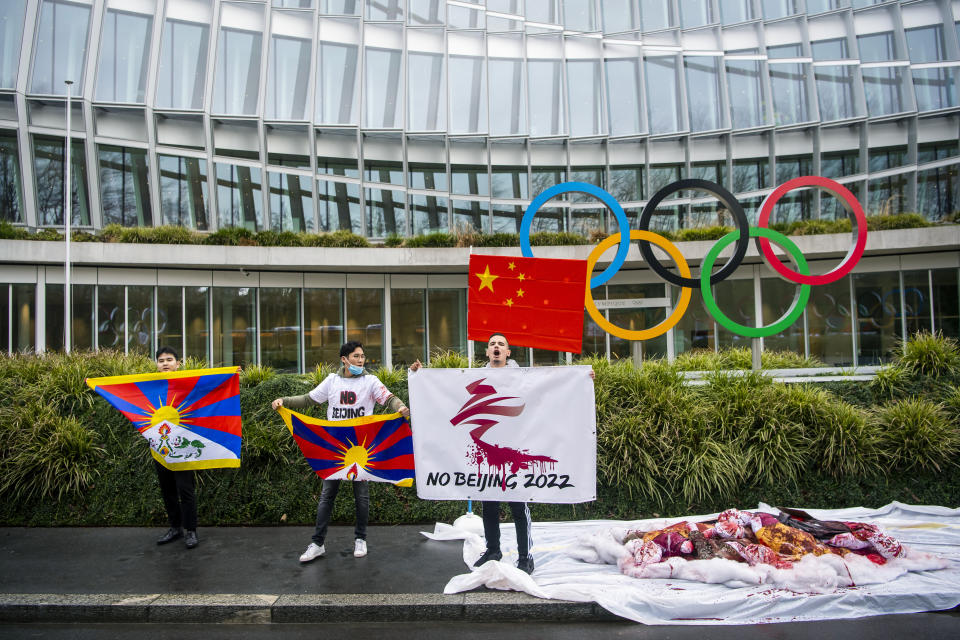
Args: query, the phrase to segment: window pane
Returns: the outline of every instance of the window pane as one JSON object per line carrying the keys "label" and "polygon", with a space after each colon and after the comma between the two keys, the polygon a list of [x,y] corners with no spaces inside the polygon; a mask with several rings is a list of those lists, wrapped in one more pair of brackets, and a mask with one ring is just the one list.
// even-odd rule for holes
{"label": "window pane", "polygon": [[446,93],[444,67],[444,58],[442,54],[409,52],[408,57],[408,77],[409,81],[408,100],[408,129],[416,131],[425,131],[444,130],[446,126]]}
{"label": "window pane", "polygon": [[339,348],[344,341],[343,326],[343,289],[305,289],[303,293],[304,297],[305,347],[305,368],[310,369],[322,364],[333,364],[339,362]]}
{"label": "window pane", "polygon": [[876,62],[894,60],[898,58],[895,49],[895,41],[893,32],[880,33],[857,36],[858,46],[860,54],[860,58],[862,62]]}
{"label": "window pane", "polygon": [[466,195],[489,195],[489,183],[486,166],[459,166],[455,165],[451,167],[451,193]]}
{"label": "window pane", "polygon": [[491,187],[491,195],[495,198],[527,198],[528,188],[527,182],[528,182],[526,167],[502,167],[492,168]]}
{"label": "window pane", "polygon": [[[0,131],[0,221],[15,223],[24,223],[21,200],[22,195],[17,135],[14,131]],[[0,287],[0,297],[2,297],[2,287]]]}
{"label": "window pane", "polygon": [[604,33],[614,33],[635,30],[638,26],[638,16],[636,3],[631,0],[601,0],[603,28]]}
{"label": "window pane", "polygon": [[[815,67],[815,74],[820,110],[821,120],[826,121],[850,118],[855,116],[857,111],[854,104],[853,79],[854,66],[834,66],[824,67]],[[868,70],[863,69],[865,79]]]}
{"label": "window pane", "polygon": [[[93,349],[94,313],[93,301],[95,285],[71,285],[71,305],[72,309],[71,328],[71,344],[73,349]],[[62,350],[64,343],[64,286],[60,284],[47,284],[45,289],[46,301],[46,349],[51,350]],[[0,297],[4,298],[3,303],[6,304],[7,285],[0,285]],[[0,330],[4,334],[1,339],[6,340],[6,326]]]}
{"label": "window pane", "polygon": [[783,17],[797,13],[797,4],[796,0],[762,0],[763,14],[765,19],[769,20]]}
{"label": "window pane", "polygon": [[406,226],[406,217],[404,207],[405,194],[401,191],[374,189],[365,189],[366,204],[367,234],[372,237],[383,237],[394,234],[403,236],[407,235]]}
{"label": "window pane", "polygon": [[650,31],[664,29],[673,25],[671,6],[674,3],[669,0],[640,0],[643,31]]}
{"label": "window pane", "polygon": [[901,316],[899,279],[897,270],[879,273],[854,274],[854,295],[856,302],[857,321],[858,365],[863,366],[877,365],[889,361],[901,336],[900,320]]}
{"label": "window pane", "polygon": [[855,151],[849,152],[824,153],[821,157],[821,173],[824,177],[833,178],[838,178],[857,174],[860,170],[859,152]]}
{"label": "window pane", "polygon": [[[755,326],[756,321],[753,280],[733,280],[727,279],[714,285],[714,294],[718,307],[728,318],[742,325],[750,327]],[[720,348],[737,347],[751,348],[752,344],[751,338],[735,334],[718,325],[717,343]]]}
{"label": "window pane", "polygon": [[11,321],[11,333],[10,350],[16,352],[32,351],[35,347],[35,329],[36,313],[35,308],[36,284],[14,284],[10,285],[12,290]]}
{"label": "window pane", "polygon": [[767,159],[754,159],[734,160],[733,175],[733,179],[734,193],[739,193],[753,191],[767,187],[768,183],[769,163]]}
{"label": "window pane", "polygon": [[524,211],[524,207],[498,204],[492,204],[492,233],[518,233],[520,228]]}
{"label": "window pane", "polygon": [[157,304],[156,319],[157,343],[158,347],[169,346],[174,348],[182,357],[186,356],[183,352],[183,288],[178,286],[157,286]]}
{"label": "window pane", "polygon": [[447,191],[447,181],[446,168],[445,164],[413,163],[408,164],[409,170],[409,187],[417,189],[423,189],[443,191]]}
{"label": "window pane", "polygon": [[530,106],[530,136],[545,136],[562,134],[565,130],[562,69],[559,61],[551,60],[529,60],[528,65],[528,79]]}
{"label": "window pane", "polygon": [[217,113],[256,115],[260,81],[260,60],[262,40],[261,33],[221,27],[217,53],[217,66],[214,85],[213,111]]}
{"label": "window pane", "polygon": [[526,107],[523,68],[522,60],[490,58],[489,62],[490,70],[490,134],[497,135],[521,134],[526,133]]}
{"label": "window pane", "polygon": [[365,18],[368,20],[403,20],[403,3],[399,0],[367,0]]}
{"label": "window pane", "polygon": [[341,44],[321,42],[319,46],[319,56],[317,90],[317,122],[328,124],[356,124],[360,94],[357,88],[357,68],[358,46],[351,44]]}
{"label": "window pane", "polygon": [[930,220],[940,220],[947,216],[960,210],[960,165],[953,165],[935,169],[918,172],[917,189],[917,199],[918,211]]}
{"label": "window pane", "polygon": [[[701,296],[693,296],[686,313],[682,317],[673,330],[675,345],[675,352],[679,354],[693,350],[704,349],[714,352],[715,346],[715,324],[711,315],[704,309]],[[675,287],[670,287],[674,308],[679,298],[679,289]]]}
{"label": "window pane", "polygon": [[918,110],[925,111],[951,107],[957,105],[956,90],[956,83],[953,68],[930,68],[928,69],[913,69],[912,72]]}
{"label": "window pane", "polygon": [[[326,8],[323,12],[332,15],[360,15],[360,0],[325,0]],[[320,0],[322,4],[324,0]]]}
{"label": "window pane", "polygon": [[270,56],[266,98],[266,118],[302,121],[306,116],[306,104],[308,95],[311,47],[311,40],[280,36],[273,36]]}
{"label": "window pane", "polygon": [[213,287],[213,361],[212,366],[246,366],[255,364],[256,307],[255,303],[256,289],[249,287],[239,288]]}
{"label": "window pane", "polygon": [[409,9],[408,16],[408,23],[412,25],[431,25],[442,24],[444,21],[444,12],[445,3],[440,0],[409,0],[408,5]]}
{"label": "window pane", "polygon": [[934,318],[935,329],[947,336],[955,339],[960,338],[960,280],[956,268],[932,270]]}
{"label": "window pane", "polygon": [[40,19],[34,51],[31,91],[35,93],[66,95],[65,79],[74,81],[73,92],[79,95],[79,88],[83,86],[83,78],[90,8],[53,0],[44,0],[40,10]]}
{"label": "window pane", "polygon": [[382,365],[383,361],[383,289],[348,289],[346,293],[347,325],[347,341],[358,341],[362,343],[366,357],[366,367],[370,372]]}
{"label": "window pane", "polygon": [[408,367],[418,359],[426,363],[425,295],[423,289],[391,289],[391,341],[392,361],[394,367]]}
{"label": "window pane", "polygon": [[400,128],[401,89],[400,84],[402,51],[387,49],[368,48],[366,49],[365,122],[366,126],[374,128]]}
{"label": "window pane", "polygon": [[[449,230],[448,213],[448,199],[444,197],[417,195],[409,195],[410,203],[412,234],[416,235]],[[404,234],[402,229],[397,233]]]}
{"label": "window pane", "polygon": [[183,22],[168,19],[165,23],[158,72],[156,103],[158,107],[177,109],[201,109],[203,105],[209,30],[208,25]]}
{"label": "window pane", "polygon": [[130,353],[150,354],[152,350],[153,315],[153,286],[127,286],[127,318],[128,322],[127,341],[127,348]]}
{"label": "window pane", "polygon": [[948,59],[944,35],[943,25],[929,25],[921,27],[906,29],[905,32],[910,61],[914,63],[936,62]]}
{"label": "window pane", "polygon": [[[26,4],[23,0],[0,0],[0,87],[7,88],[14,88],[16,83],[21,47],[22,36],[24,32],[24,15]],[[4,287],[0,286],[0,294],[5,291]]]}
{"label": "window pane", "polygon": [[931,332],[932,328],[931,323],[931,312],[929,280],[929,273],[926,269],[914,271],[903,271],[903,277],[904,317],[906,325],[907,336],[910,336],[919,331]]}
{"label": "window pane", "polygon": [[284,174],[268,172],[269,188],[270,228],[275,231],[313,232],[313,210],[310,177],[291,174]]}
{"label": "window pane", "polygon": [[684,58],[684,64],[686,72],[687,92],[689,107],[690,127],[691,131],[701,131],[719,129],[722,125],[720,113],[721,101],[720,77],[719,72],[719,57],[695,57],[689,56]]}
{"label": "window pane", "polygon": [[429,339],[430,349],[432,353],[443,350],[450,350],[463,354],[467,354],[466,331],[466,289],[429,289],[428,293],[429,311]]}
{"label": "window pane", "polygon": [[124,335],[125,331],[124,318],[124,285],[99,285],[97,293],[97,336],[99,349],[124,349]]}
{"label": "window pane", "polygon": [[680,127],[682,108],[680,100],[680,90],[677,80],[677,57],[668,57],[650,57],[645,59],[645,78],[648,101],[648,110],[649,130],[651,134],[664,133],[678,131]]}
{"label": "window pane", "polygon": [[488,128],[487,117],[487,85],[485,60],[481,57],[463,56],[449,56],[451,133],[486,132]]}
{"label": "window pane", "polygon": [[597,31],[596,8],[594,0],[563,0],[564,11],[563,14],[564,18],[563,22],[567,29],[588,32]]}
{"label": "window pane", "polygon": [[862,68],[864,87],[869,115],[876,116],[891,114],[907,110],[904,98],[904,67]]}
{"label": "window pane", "polygon": [[96,99],[103,101],[144,103],[147,65],[148,64],[152,29],[152,18],[148,16],[110,11],[105,14],[100,50],[99,67],[97,73]]}
{"label": "window pane", "polygon": [[909,174],[900,174],[884,178],[871,179],[868,184],[868,215],[889,215],[903,213],[907,203],[906,192]]}
{"label": "window pane", "polygon": [[[650,175],[650,198],[662,188],[675,181],[680,180],[683,167],[682,165],[651,165],[649,169]],[[681,196],[681,192],[675,192],[668,197],[671,198],[677,198]]]}
{"label": "window pane", "polygon": [[644,170],[644,166],[637,166],[633,167],[612,167],[610,171],[611,179],[610,192],[618,202],[635,202],[644,199],[644,178],[643,174]]}
{"label": "window pane", "polygon": [[[641,341],[629,341],[610,335],[610,350],[611,358],[631,358],[636,352],[644,359],[665,358],[667,350],[667,339],[666,333],[653,339]],[[662,322],[666,317],[666,309],[662,308],[653,308],[613,309],[608,312],[608,319],[615,325],[630,330],[642,330],[651,328]],[[608,285],[608,299],[632,299],[661,298],[665,297],[665,286],[661,284],[631,284],[627,285]]]}
{"label": "window pane", "polygon": [[272,367],[283,373],[296,373],[302,370],[300,359],[300,333],[299,288],[270,288],[264,287],[259,289],[261,327],[260,328],[261,365]]}
{"label": "window pane", "polygon": [[853,364],[852,318],[851,312],[849,275],[831,284],[813,287],[806,311],[810,349],[810,356],[818,359],[831,366],[849,366]]}
{"label": "window pane", "polygon": [[[532,172],[532,185],[531,196],[535,197],[547,189],[555,185],[566,181],[566,170],[560,167],[533,167]],[[562,195],[554,197],[559,201],[567,198]]]}
{"label": "window pane", "polygon": [[360,185],[336,182],[318,181],[318,195],[319,231],[347,230],[358,234],[362,232],[362,222],[360,206]]}
{"label": "window pane", "polygon": [[489,216],[488,214],[489,206],[487,202],[457,200],[453,200],[453,232],[457,234],[473,231],[488,233],[490,226]]}
{"label": "window pane", "polygon": [[700,27],[713,22],[713,14],[710,0],[680,0],[679,4],[683,27],[687,28]]}
{"label": "window pane", "polygon": [[809,64],[785,64],[779,63],[770,65],[771,88],[774,98],[774,118],[777,125],[805,122],[810,119],[807,106],[806,78],[809,68]]}
{"label": "window pane", "polygon": [[601,85],[600,60],[567,61],[567,72],[569,86],[576,87],[576,91],[567,91],[568,96],[570,119],[570,136],[591,136],[603,133],[602,113],[600,103]]}
{"label": "window pane", "polygon": [[211,360],[208,340],[210,336],[208,321],[208,308],[210,292],[210,287],[187,287],[185,291],[186,307],[186,352],[183,357],[189,356],[202,359],[209,363]]}
{"label": "window pane", "polygon": [[[64,202],[63,184],[64,176],[64,140],[39,137],[34,137],[34,163],[38,219],[39,225],[50,226],[64,225]],[[72,141],[71,164],[72,199],[71,210],[72,224],[78,226],[90,226],[84,142]]]}
{"label": "window pane", "polygon": [[120,224],[124,226],[152,226],[152,221],[148,182],[148,172],[146,150],[100,145],[99,152],[101,201],[103,209],[103,224]]}
{"label": "window pane", "polygon": [[731,24],[753,19],[754,15],[752,3],[752,0],[723,0],[718,3],[721,14],[723,24]]}
{"label": "window pane", "polygon": [[551,24],[556,24],[559,22],[558,11],[555,0],[526,0],[526,16],[528,20],[538,22],[543,22]]}
{"label": "window pane", "polygon": [[572,209],[570,212],[570,231],[580,235],[589,239],[601,236],[605,228],[605,210],[601,209]]}
{"label": "window pane", "polygon": [[260,230],[262,200],[261,191],[261,170],[257,168],[216,163],[217,193],[219,216],[219,227],[244,227],[253,231]]}
{"label": "window pane", "polygon": [[[47,350],[54,351],[64,350],[64,293],[65,289],[64,285],[46,283],[45,288],[45,346]],[[7,292],[7,285],[0,285],[4,296]],[[0,330],[5,330],[5,322]]]}
{"label": "window pane", "polygon": [[821,61],[829,61],[842,60],[850,58],[846,38],[835,38],[811,42],[811,48],[814,60]]}
{"label": "window pane", "polygon": [[727,60],[725,64],[726,68],[728,89],[730,101],[731,123],[733,128],[745,128],[759,126],[767,124],[765,91],[761,77],[761,62],[748,60]]}
{"label": "window pane", "polygon": [[610,134],[615,136],[643,133],[642,112],[642,90],[640,80],[640,58],[625,58],[623,59],[609,59],[605,61]]}
{"label": "window pane", "polygon": [[[775,323],[787,313],[791,307],[798,289],[798,285],[787,284],[781,278],[761,278],[762,320],[765,326]],[[764,350],[771,351],[782,350],[791,351],[802,355],[805,351],[804,344],[803,316],[802,315],[793,324],[777,334],[765,337],[763,346]]]}
{"label": "window pane", "polygon": [[182,226],[192,229],[207,230],[208,226],[206,160],[203,159],[158,155],[161,204],[163,224]]}

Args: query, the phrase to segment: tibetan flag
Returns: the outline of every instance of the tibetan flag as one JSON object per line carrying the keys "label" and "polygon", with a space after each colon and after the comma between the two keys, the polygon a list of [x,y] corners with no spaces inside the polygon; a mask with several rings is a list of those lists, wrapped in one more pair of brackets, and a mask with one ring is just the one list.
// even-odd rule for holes
{"label": "tibetan flag", "polygon": [[486,342],[491,334],[496,332],[504,334],[511,345],[578,353],[582,350],[584,303],[587,279],[587,263],[583,260],[530,258],[471,254],[469,264],[468,324],[468,339]]}
{"label": "tibetan flag", "polygon": [[278,411],[313,470],[323,479],[362,480],[387,482],[406,487],[412,486],[414,477],[414,463],[412,434],[409,422],[398,413],[368,416],[343,421],[330,421],[314,418],[280,407]]}
{"label": "tibetan flag", "polygon": [[149,443],[154,459],[167,468],[173,470],[204,469],[240,466],[241,440],[241,426],[238,367],[221,368],[95,378],[87,378],[87,384],[130,420]]}

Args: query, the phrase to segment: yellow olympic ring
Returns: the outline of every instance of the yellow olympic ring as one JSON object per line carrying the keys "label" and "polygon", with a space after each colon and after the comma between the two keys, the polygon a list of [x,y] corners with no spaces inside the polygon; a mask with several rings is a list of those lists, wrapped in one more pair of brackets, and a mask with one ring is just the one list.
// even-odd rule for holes
{"label": "yellow olympic ring", "polygon": [[[686,311],[692,296],[692,288],[681,287],[681,295],[675,309],[662,323],[648,329],[638,330],[627,330],[612,324],[599,311],[593,298],[588,277],[585,297],[585,307],[596,324],[612,335],[627,340],[648,340],[662,335],[677,324]],[[652,232],[643,230],[631,230],[630,235],[631,240],[646,240],[664,249],[674,261],[683,277],[690,278],[690,269],[679,249],[669,240]],[[620,232],[606,238],[592,250],[587,260],[588,276],[605,250],[620,242]]]}

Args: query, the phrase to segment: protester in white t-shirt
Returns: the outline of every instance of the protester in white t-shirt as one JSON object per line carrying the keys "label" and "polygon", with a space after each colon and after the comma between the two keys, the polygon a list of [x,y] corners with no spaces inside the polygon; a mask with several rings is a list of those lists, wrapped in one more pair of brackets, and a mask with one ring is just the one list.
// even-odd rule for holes
{"label": "protester in white t-shirt", "polygon": [[[296,410],[327,403],[327,419],[331,421],[346,420],[372,415],[376,404],[385,405],[390,413],[398,413],[409,419],[409,409],[374,376],[366,373],[364,369],[365,355],[361,343],[353,341],[342,345],[340,351],[341,366],[337,373],[331,374],[308,394],[275,399],[270,406],[275,410],[282,406]],[[324,479],[318,506],[315,532],[309,545],[299,559],[303,562],[308,562],[325,554],[324,542],[340,481]],[[356,510],[355,542],[354,557],[364,557],[367,553],[366,532],[369,515],[369,486],[367,481],[352,481]]]}

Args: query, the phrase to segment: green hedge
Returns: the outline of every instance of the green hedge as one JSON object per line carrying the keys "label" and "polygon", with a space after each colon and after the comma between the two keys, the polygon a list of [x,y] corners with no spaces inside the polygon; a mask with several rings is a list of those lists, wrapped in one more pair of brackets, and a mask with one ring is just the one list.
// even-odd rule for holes
{"label": "green hedge", "polygon": [[[751,507],[760,501],[813,507],[876,506],[895,500],[957,506],[960,502],[960,475],[956,471],[960,442],[960,354],[954,341],[923,334],[911,340],[890,370],[898,373],[871,383],[778,384],[759,374],[732,375],[729,369],[749,366],[742,353],[690,354],[675,364],[653,361],[638,369],[628,361],[583,360],[594,366],[598,425],[598,501],[582,505],[536,505],[533,510],[537,519],[632,518],[716,511],[731,506]],[[151,371],[154,363],[145,356],[99,353],[0,356],[0,525],[161,525],[165,518],[147,446],[127,420],[83,384],[86,377]],[[269,368],[249,367],[242,374],[243,465],[240,469],[200,471],[200,511],[203,524],[268,524],[313,522],[320,484],[269,403],[275,397],[306,392],[331,370],[324,366],[305,375],[278,374]],[[372,521],[380,523],[421,523],[452,519],[464,511],[464,502],[419,501],[414,489],[372,484]],[[405,370],[380,370],[376,374],[406,402],[407,395]],[[710,371],[705,386],[684,386],[682,372],[695,364]],[[333,519],[348,523],[353,517],[350,497],[339,500]],[[435,355],[433,365],[465,366],[463,355],[448,353]],[[792,360],[785,355],[770,354],[767,359],[777,367]]]}
{"label": "green hedge", "polygon": [[[345,230],[323,233],[261,231],[254,232],[245,228],[224,228],[212,233],[202,233],[176,226],[142,227],[126,227],[112,223],[96,233],[73,231],[71,237],[74,242],[107,242],[165,244],[191,244],[235,246],[306,247],[375,247],[366,238]],[[390,248],[519,247],[519,235],[510,233],[479,233],[469,229],[453,232],[433,232],[405,238],[396,234],[387,235],[382,246]],[[852,227],[848,218],[836,220],[806,220],[770,226],[787,235],[801,235],[849,233]],[[596,231],[588,237],[570,232],[541,232],[530,234],[532,246],[571,246],[597,243],[606,235]],[[920,213],[871,216],[867,218],[869,231],[935,226]],[[733,227],[713,226],[709,227],[657,231],[672,241],[717,240],[732,231]],[[52,227],[33,232],[6,222],[0,222],[0,239],[62,241],[64,236]]]}

